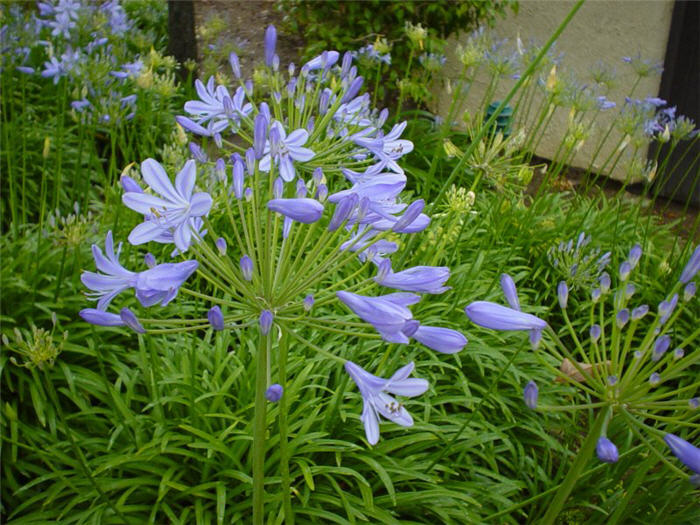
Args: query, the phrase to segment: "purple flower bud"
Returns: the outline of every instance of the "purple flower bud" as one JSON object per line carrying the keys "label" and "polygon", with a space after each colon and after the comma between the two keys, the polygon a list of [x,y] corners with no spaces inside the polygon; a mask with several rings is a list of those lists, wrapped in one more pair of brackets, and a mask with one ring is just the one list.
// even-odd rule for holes
{"label": "purple flower bud", "polygon": [[700,269],[700,246],[697,246],[687,263],[682,272],[679,280],[682,284],[686,284],[697,274]]}
{"label": "purple flower bud", "polygon": [[420,343],[436,351],[447,354],[453,354],[462,350],[467,343],[467,339],[458,331],[446,328],[420,325],[415,330],[411,336]]}
{"label": "purple flower bud", "polygon": [[249,176],[254,175],[255,171],[255,162],[256,158],[254,148],[247,148],[245,155],[245,159],[246,169]]}
{"label": "purple flower bud", "polygon": [[294,221],[288,217],[285,217],[283,221],[283,229],[282,236],[283,234],[283,239],[287,239],[289,236]]}
{"label": "purple flower bud", "polygon": [[633,309],[631,313],[631,317],[633,321],[635,321],[639,320],[643,317],[648,313],[649,309],[648,305],[644,304],[646,305],[641,305]]}
{"label": "purple flower bud", "polygon": [[277,177],[273,182],[272,195],[277,199],[283,198],[282,197],[284,190],[284,181],[281,177]]}
{"label": "purple flower bud", "polygon": [[226,180],[226,166],[225,162],[222,158],[218,158],[215,164],[215,171],[220,182],[221,181],[222,182]]}
{"label": "purple flower bud", "polygon": [[244,186],[244,164],[240,161],[236,161],[233,166],[232,175],[232,184],[233,190],[235,197],[239,200],[243,198]]}
{"label": "purple flower bud", "polygon": [[296,184],[296,191],[295,196],[298,198],[302,198],[306,197],[307,192],[307,188],[305,182],[300,178],[298,178]]}
{"label": "purple flower bud", "polygon": [[358,204],[358,200],[357,194],[352,194],[347,197],[343,198],[336,206],[332,217],[329,223],[328,228],[329,231],[336,231],[350,215]]}
{"label": "purple flower bud", "polygon": [[659,321],[659,325],[664,325],[673,312],[677,304],[678,300],[678,294],[674,294],[670,301],[663,301],[659,304],[658,308],[658,312],[660,317]]}
{"label": "purple flower bud", "polygon": [[235,52],[231,52],[229,56],[229,62],[231,66],[232,71],[236,79],[240,79],[241,77],[240,65],[239,58]]}
{"label": "purple flower bud", "polygon": [[529,340],[532,348],[536,350],[538,348],[542,338],[542,329],[533,329],[529,331]]}
{"label": "purple flower bud", "polygon": [[605,272],[600,276],[599,281],[600,289],[601,293],[607,293],[609,290],[611,285],[611,281],[610,277],[607,272]]}
{"label": "purple flower bud", "polygon": [[268,67],[272,67],[275,54],[277,35],[276,29],[273,25],[269,25],[266,30],[264,41],[264,48],[265,62]]}
{"label": "purple flower bud", "polygon": [[323,204],[313,199],[307,198],[286,199],[282,198],[269,200],[267,206],[270,210],[281,214],[293,220],[307,224],[315,222],[320,219],[323,214],[324,208]]}
{"label": "purple flower bud", "polygon": [[610,375],[609,377],[608,375],[607,381],[609,386],[614,386],[616,383],[617,385],[618,377],[614,375]]}
{"label": "purple flower bud", "polygon": [[273,158],[277,156],[279,152],[279,147],[281,140],[279,129],[275,126],[271,126],[269,133],[269,138],[270,154]]}
{"label": "purple flower bud", "polygon": [[624,294],[627,299],[631,298],[634,294],[636,290],[636,289],[634,285],[635,284],[629,283],[625,288]]}
{"label": "purple flower bud", "polygon": [[341,65],[341,73],[340,75],[342,79],[347,75],[351,67],[353,58],[350,51],[344,53]]}
{"label": "purple flower bud", "polygon": [[591,326],[590,331],[590,335],[591,339],[594,343],[597,342],[601,335],[602,331],[601,326],[597,324],[595,324]]}
{"label": "purple flower bud", "polygon": [[142,189],[135,180],[127,175],[122,175],[120,178],[120,182],[125,192],[143,193]]}
{"label": "purple flower bud", "polygon": [[315,303],[313,295],[309,294],[304,298],[303,303],[303,307],[306,312],[310,311]]}
{"label": "purple flower bud", "polygon": [[642,253],[642,248],[636,243],[631,249],[628,255],[628,261],[630,264],[632,269],[634,269],[638,263],[641,257]]}
{"label": "purple flower bud", "polygon": [[533,410],[536,410],[538,402],[538,388],[535,382],[531,380],[526,385],[523,391],[523,395],[524,401],[527,407]]}
{"label": "purple flower bud", "polygon": [[684,349],[680,347],[679,347],[675,349],[673,353],[674,360],[678,360],[684,357]]}
{"label": "purple flower bud", "polygon": [[341,99],[341,103],[346,103],[352,100],[358,93],[362,86],[363,82],[363,77],[359,76],[353,80]]}
{"label": "purple flower bud", "polygon": [[669,335],[663,335],[655,340],[654,347],[652,357],[652,361],[656,361],[660,360],[663,355],[668,349],[670,345],[671,340]]}
{"label": "purple flower bud", "polygon": [[516,310],[520,310],[519,299],[518,301],[517,290],[514,282],[510,275],[504,273],[501,275],[500,280],[501,287],[506,300],[511,308]]}
{"label": "purple flower bud", "polygon": [[626,281],[627,280],[632,269],[632,267],[630,263],[626,261],[625,261],[620,265],[619,272],[619,276],[622,281]]}
{"label": "purple flower bud", "polygon": [[125,324],[120,315],[115,314],[92,308],[84,309],[79,312],[80,317],[88,323],[100,326],[124,326]]}
{"label": "purple flower bud", "polygon": [[700,449],[673,434],[665,434],[664,440],[671,450],[672,453],[686,466],[697,474],[700,474]]}
{"label": "purple flower bud", "polygon": [[566,309],[568,301],[568,287],[565,281],[560,281],[557,288],[558,300],[561,308],[564,310]]}
{"label": "purple flower bud", "polygon": [[465,313],[473,323],[486,328],[498,330],[542,330],[547,327],[547,323],[533,315],[521,312],[495,303],[484,301],[477,301],[472,303],[465,308]]}
{"label": "purple flower bud", "polygon": [[596,453],[600,461],[608,463],[614,463],[618,461],[619,455],[617,447],[605,436],[601,436],[598,441],[596,445]]}
{"label": "purple flower bud", "polygon": [[315,123],[315,119],[313,115],[312,114],[309,118],[305,130],[310,134],[314,133],[313,132]]}
{"label": "purple flower bud", "polygon": [[380,129],[384,124],[388,118],[389,112],[387,108],[385,108],[380,111],[376,124]]}
{"label": "purple flower bud", "polygon": [[322,184],[324,180],[324,176],[323,171],[320,167],[314,169],[313,176],[312,175],[313,180],[316,185]]}
{"label": "purple flower bud", "polygon": [[254,122],[254,137],[253,148],[255,153],[255,157],[258,161],[263,157],[267,138],[268,119],[261,112],[256,115]]}
{"label": "purple flower bud", "polygon": [[243,255],[239,261],[240,269],[242,273],[245,280],[251,281],[253,276],[253,263],[251,259],[248,255]]}
{"label": "purple flower bud", "polygon": [[227,249],[227,243],[225,239],[223,237],[219,237],[215,242],[216,247],[219,252],[222,256],[226,255]]}
{"label": "purple flower bud", "polygon": [[130,309],[125,307],[121,309],[120,314],[121,319],[126,326],[130,328],[137,333],[145,333],[146,331],[138,320],[136,316]]}
{"label": "purple flower bud", "polygon": [[244,197],[247,202],[249,202],[252,200],[253,196],[253,192],[251,188],[249,187],[245,189],[244,193]]}
{"label": "purple flower bud", "polygon": [[262,335],[267,335],[270,331],[273,321],[274,317],[272,313],[268,310],[263,310],[260,315],[259,320],[259,324]]}
{"label": "purple flower bud", "polygon": [[324,184],[320,184],[317,189],[316,194],[316,199],[323,203],[324,202],[325,202],[328,196],[328,189],[326,185]]}
{"label": "purple flower bud", "polygon": [[650,375],[650,376],[648,381],[651,386],[657,386],[660,381],[660,375],[655,372]]}
{"label": "purple flower bud", "polygon": [[419,217],[425,205],[425,201],[422,199],[418,199],[410,204],[405,210],[403,215],[397,220],[392,229],[395,232],[402,233],[406,232],[405,230]]}
{"label": "purple flower bud", "polygon": [[621,329],[626,325],[629,320],[630,314],[629,309],[625,308],[624,308],[617,313],[616,318],[616,322],[617,326]]}
{"label": "purple flower bud", "polygon": [[207,316],[209,322],[215,331],[219,331],[223,330],[225,325],[223,315],[220,308],[217,304],[208,311]]}
{"label": "purple flower bud", "polygon": [[276,53],[273,57],[272,62],[272,69],[276,72],[279,70],[280,60],[279,56]]}
{"label": "purple flower bud", "polygon": [[377,267],[377,274],[374,280],[380,284],[392,271],[392,267],[390,259],[386,258],[381,261]]}
{"label": "purple flower bud", "polygon": [[275,403],[281,399],[283,395],[283,387],[279,384],[271,384],[267,389],[265,393],[265,398],[269,401]]}
{"label": "purple flower bud", "polygon": [[327,113],[332,92],[330,89],[326,88],[321,92],[319,99],[319,114],[324,115]]}
{"label": "purple flower bud", "polygon": [[594,303],[598,302],[600,298],[602,293],[600,288],[596,288],[592,290],[591,294],[591,298]]}
{"label": "purple flower bud", "polygon": [[208,161],[208,157],[206,153],[202,149],[199,145],[193,142],[189,142],[189,147],[190,151],[195,159],[196,160],[201,163],[205,163]]}
{"label": "purple flower bud", "polygon": [[148,252],[150,253],[145,254],[144,259],[145,264],[149,268],[153,268],[155,267],[157,263],[155,257],[152,253]]}
{"label": "purple flower bud", "polygon": [[249,96],[252,94],[254,85],[253,84],[252,80],[248,79],[249,80],[246,80],[244,84],[244,88],[246,92]]}
{"label": "purple flower bud", "polygon": [[290,77],[294,75],[296,66],[295,65],[293,62],[290,62],[288,66],[288,73]]}
{"label": "purple flower bud", "polygon": [[695,296],[696,292],[696,284],[694,281],[690,281],[684,288],[683,295],[683,299],[686,303],[687,302]]}
{"label": "purple flower bud", "polygon": [[691,398],[689,401],[689,407],[692,409],[697,409],[700,405],[700,398],[696,398],[698,397],[694,398]]}

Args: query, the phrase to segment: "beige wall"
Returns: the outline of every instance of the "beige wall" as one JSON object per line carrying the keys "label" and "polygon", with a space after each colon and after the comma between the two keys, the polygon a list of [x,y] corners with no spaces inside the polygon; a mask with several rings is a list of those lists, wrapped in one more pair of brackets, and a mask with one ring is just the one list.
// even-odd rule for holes
{"label": "beige wall", "polygon": [[[564,54],[559,72],[573,71],[576,77],[585,82],[589,77],[591,69],[600,61],[613,65],[617,71],[618,85],[608,97],[620,105],[636,78],[629,65],[622,62],[621,57],[641,53],[642,57],[661,63],[664,59],[674,0],[587,0],[560,37],[555,49]],[[559,25],[574,4],[571,0],[521,0],[518,15],[511,14],[505,19],[499,20],[491,31],[496,35],[514,41],[518,35],[525,44],[531,40],[543,44]],[[551,158],[566,129],[567,112],[560,109],[556,113],[548,134],[535,152],[540,156]],[[454,82],[461,68],[455,50],[457,42],[466,41],[467,35],[462,34],[447,46],[446,77]],[[467,110],[472,109],[481,102],[488,78],[485,73],[477,78],[463,106]],[[642,80],[635,92],[636,97],[656,96],[661,78],[657,75]],[[601,131],[590,136],[571,164],[585,167]],[[446,117],[451,97],[443,86],[436,94],[436,111]],[[513,80],[500,86],[495,99],[502,98],[512,86]],[[596,120],[600,123],[598,130],[606,128],[614,113],[609,113]],[[612,135],[607,143],[612,148],[620,137]],[[619,165],[613,174],[617,178],[625,177]]]}

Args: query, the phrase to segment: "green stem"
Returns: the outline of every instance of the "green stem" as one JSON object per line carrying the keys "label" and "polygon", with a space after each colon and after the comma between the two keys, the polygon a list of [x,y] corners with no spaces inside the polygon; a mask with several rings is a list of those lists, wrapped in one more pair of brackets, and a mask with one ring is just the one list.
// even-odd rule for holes
{"label": "green stem", "polygon": [[604,422],[608,413],[608,410],[601,410],[598,414],[569,471],[564,481],[550,503],[547,512],[539,525],[552,525],[557,517],[560,513],[567,499],[581,475],[584,468],[592,456]]}
{"label": "green stem", "polygon": [[284,389],[282,397],[279,402],[279,440],[281,486],[283,502],[283,507],[286,523],[290,524],[294,524],[294,517],[291,504],[291,490],[289,464],[288,432],[287,421],[287,387],[286,368],[288,345],[288,336],[286,330],[282,330],[278,347],[279,357],[278,363],[279,373],[279,382]]}
{"label": "green stem", "polygon": [[260,340],[257,351],[257,358],[255,363],[256,373],[255,395],[252,450],[253,456],[252,462],[253,472],[253,525],[262,525],[264,521],[264,469],[266,422],[266,404],[265,393],[267,385],[266,375],[267,371],[267,358],[272,342],[272,332],[267,335],[260,335]]}

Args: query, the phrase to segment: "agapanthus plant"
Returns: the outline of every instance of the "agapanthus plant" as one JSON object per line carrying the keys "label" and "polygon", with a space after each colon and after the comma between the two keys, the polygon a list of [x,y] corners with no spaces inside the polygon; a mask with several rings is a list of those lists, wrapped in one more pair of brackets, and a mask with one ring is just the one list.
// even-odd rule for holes
{"label": "agapanthus plant", "polygon": [[[553,381],[567,385],[580,402],[564,406],[541,405],[538,401],[540,390],[532,380],[524,387],[524,400],[527,407],[541,411],[576,410],[593,410],[596,414],[585,443],[545,520],[548,524],[556,516],[582,468],[595,450],[599,460],[609,463],[617,462],[620,453],[608,430],[614,419],[631,432],[631,438],[645,445],[675,472],[682,476],[688,475],[664,454],[665,444],[692,473],[691,480],[697,481],[700,473],[700,449],[675,434],[692,435],[700,416],[698,396],[700,381],[696,372],[700,354],[696,349],[699,331],[691,326],[689,330],[679,330],[677,325],[684,316],[692,322],[697,318],[696,284],[693,280],[700,269],[700,246],[695,249],[666,298],[655,308],[632,302],[638,290],[630,278],[642,255],[642,249],[636,244],[618,269],[616,288],[606,272],[591,292],[591,302],[580,304],[576,315],[584,319],[583,323],[571,322],[567,282],[562,280],[557,287],[558,301],[565,325],[562,333],[550,328],[541,319],[520,311],[514,284],[507,275],[502,279],[503,289],[511,308],[483,301],[468,305],[465,312],[474,323],[487,328],[501,330],[536,330],[540,325],[547,327],[541,341],[542,350],[537,352],[544,367],[551,372]],[[544,354],[554,357],[561,364],[558,370]]]}
{"label": "agapanthus plant", "polygon": [[[129,177],[122,178],[124,204],[144,217],[128,237],[129,243],[140,246],[152,242],[174,244],[172,255],[180,261],[157,264],[150,256],[147,269],[137,272],[122,267],[110,233],[104,251],[92,246],[99,273],[85,272],[82,278],[98,305],[80,312],[92,324],[127,326],[141,333],[241,329],[259,339],[253,433],[253,520],[262,522],[266,400],[285,406],[287,351],[291,357],[305,348],[343,364],[361,393],[364,405],[361,418],[369,444],[378,442],[380,416],[406,427],[414,422],[404,406],[386,393],[409,397],[426,392],[428,381],[408,377],[415,365],[405,365],[388,379],[379,378],[338,354],[320,348],[309,341],[307,331],[354,333],[369,329],[363,336],[401,344],[419,343],[441,353],[459,352],[467,342],[461,333],[450,328],[422,325],[409,308],[421,300],[421,294],[439,294],[448,290],[449,268],[437,267],[392,268],[391,254],[397,251],[400,236],[423,231],[431,220],[423,213],[424,201],[401,198],[407,178],[397,161],[412,149],[412,142],[401,138],[405,123],[383,131],[387,114],[371,108],[349,53],[325,52],[298,69],[293,65],[281,70],[275,50],[276,32],[271,26],[265,34],[265,65],[255,72],[256,83],[243,79],[237,56],[231,55],[233,74],[241,84],[234,91],[211,80],[196,83],[200,100],[187,102],[178,123],[193,134],[212,139],[216,149],[190,147],[195,159],[187,161],[173,182],[157,160],[147,159],[141,165],[143,184]],[[116,314],[107,310],[118,295],[133,289],[142,308],[168,305],[180,292],[210,303],[199,319],[158,319],[124,307]],[[364,323],[342,321],[336,312],[350,310]],[[195,272],[204,287],[195,289],[191,277]],[[289,497],[288,478],[281,487],[285,498]],[[286,425],[280,422],[281,441],[286,440]],[[278,380],[272,385],[271,371],[277,368]]]}

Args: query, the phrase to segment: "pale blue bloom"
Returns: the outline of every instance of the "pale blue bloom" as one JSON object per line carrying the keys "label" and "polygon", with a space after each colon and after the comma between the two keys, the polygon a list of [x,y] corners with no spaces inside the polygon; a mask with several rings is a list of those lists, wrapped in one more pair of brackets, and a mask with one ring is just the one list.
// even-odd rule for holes
{"label": "pale blue bloom", "polygon": [[155,240],[167,232],[172,232],[174,243],[180,252],[187,251],[196,232],[192,228],[191,219],[207,215],[212,205],[212,198],[207,192],[193,193],[196,177],[196,168],[194,160],[189,160],[177,175],[174,187],[162,166],[154,159],[148,159],[141,164],[142,178],[159,197],[144,193],[128,192],[123,195],[122,200],[127,207],[146,216],[146,221],[135,227],[128,237],[130,244],[137,245]]}
{"label": "pale blue bloom", "polygon": [[533,410],[537,409],[538,397],[538,388],[535,382],[531,380],[526,385],[523,391],[523,398],[525,403],[527,407]]}
{"label": "pale blue bloom", "polygon": [[[273,161],[277,164],[280,175],[284,181],[289,182],[295,178],[296,174],[293,161],[306,162],[312,159],[316,154],[310,149],[302,146],[307,142],[309,135],[307,131],[301,128],[293,131],[288,135],[280,122],[274,121],[270,127],[270,139],[266,142],[264,154],[259,164],[259,169],[265,172],[269,172]],[[280,135],[277,144],[272,144],[272,138],[273,130]]]}
{"label": "pale blue bloom", "polygon": [[687,467],[697,474],[700,474],[700,449],[681,438],[671,433],[664,435],[664,440],[671,450],[674,455]]}
{"label": "pale blue bloom", "polygon": [[427,380],[408,377],[414,369],[414,363],[412,362],[396,371],[392,377],[387,380],[373,375],[352,362],[348,360],[345,364],[345,369],[356,384],[362,396],[363,402],[363,408],[361,418],[369,444],[373,445],[378,442],[380,434],[379,427],[380,415],[393,422],[405,427],[413,426],[413,419],[403,405],[395,400],[390,394],[412,397],[422,394],[429,388]]}

